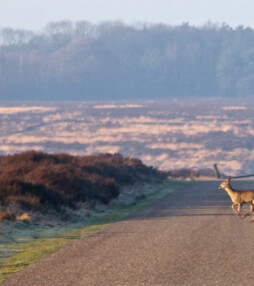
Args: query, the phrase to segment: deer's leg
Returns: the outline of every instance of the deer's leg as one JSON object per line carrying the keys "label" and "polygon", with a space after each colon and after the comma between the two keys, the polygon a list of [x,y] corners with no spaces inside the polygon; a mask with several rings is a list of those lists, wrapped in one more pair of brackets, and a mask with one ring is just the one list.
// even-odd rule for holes
{"label": "deer's leg", "polygon": [[239,216],[240,216],[240,212],[236,210],[235,207],[236,206],[238,206],[238,210],[240,209],[241,211],[241,206],[239,206],[241,204],[235,204],[235,202],[232,206],[232,208],[236,215],[237,214]]}
{"label": "deer's leg", "polygon": [[251,202],[250,209],[250,211],[241,217],[243,219],[247,216],[251,216],[249,215],[253,212],[254,208],[254,206]]}
{"label": "deer's leg", "polygon": [[[253,200],[251,204],[252,208],[252,213],[254,209],[254,203],[253,205],[254,201]],[[254,220],[254,218],[252,218],[250,222],[253,222]]]}
{"label": "deer's leg", "polygon": [[251,211],[249,212],[253,212],[254,210],[254,199],[251,203],[250,209]]}
{"label": "deer's leg", "polygon": [[253,212],[254,208],[253,204],[251,202],[250,209],[250,210],[248,214],[246,215],[249,215]]}
{"label": "deer's leg", "polygon": [[240,215],[241,211],[242,203],[241,205],[239,202],[238,207],[238,212]]}
{"label": "deer's leg", "polygon": [[[253,212],[254,208],[253,202],[251,202],[250,209],[249,213],[247,213],[243,216],[242,217],[243,220],[246,216],[251,216],[249,215]],[[250,220],[253,221],[253,220],[254,219]]]}

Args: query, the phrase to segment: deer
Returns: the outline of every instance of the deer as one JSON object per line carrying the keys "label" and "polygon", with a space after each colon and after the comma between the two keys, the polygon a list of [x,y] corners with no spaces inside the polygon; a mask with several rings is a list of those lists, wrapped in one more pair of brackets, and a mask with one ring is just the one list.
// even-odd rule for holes
{"label": "deer", "polygon": [[[241,219],[243,219],[247,216],[250,216],[250,213],[252,213],[254,209],[254,190],[247,190],[243,191],[235,190],[231,187],[230,182],[231,178],[227,178],[226,180],[219,185],[219,189],[223,189],[227,192],[231,199],[233,203],[232,206],[233,211],[239,216],[241,216]],[[241,210],[242,204],[246,204],[244,203],[250,203],[250,211],[242,216],[241,215]],[[237,211],[235,207],[236,206],[238,207]],[[254,219],[250,220],[253,221]]]}

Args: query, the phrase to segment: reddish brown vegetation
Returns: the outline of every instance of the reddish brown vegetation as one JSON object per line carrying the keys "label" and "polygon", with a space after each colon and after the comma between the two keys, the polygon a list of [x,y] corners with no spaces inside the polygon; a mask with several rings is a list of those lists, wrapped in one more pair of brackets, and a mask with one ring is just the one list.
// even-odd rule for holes
{"label": "reddish brown vegetation", "polygon": [[16,219],[16,216],[13,212],[9,211],[0,211],[0,220],[6,219],[4,220],[10,220],[12,221]]}
{"label": "reddish brown vegetation", "polygon": [[159,179],[161,175],[156,169],[145,166],[139,159],[125,158],[118,154],[103,154],[91,156],[83,156],[77,157],[64,154],[49,154],[33,151],[18,154],[0,157],[0,204],[5,207],[12,205],[19,205],[22,209],[41,210],[50,206],[59,210],[61,206],[76,207],[76,203],[95,201],[107,204],[113,199],[117,197],[120,191],[120,186],[138,182]]}

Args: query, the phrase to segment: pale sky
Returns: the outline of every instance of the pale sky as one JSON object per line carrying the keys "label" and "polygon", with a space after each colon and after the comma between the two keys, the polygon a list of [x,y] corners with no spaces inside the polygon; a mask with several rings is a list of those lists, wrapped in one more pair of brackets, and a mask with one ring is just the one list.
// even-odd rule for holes
{"label": "pale sky", "polygon": [[191,25],[201,25],[209,21],[216,23],[225,23],[233,27],[241,25],[254,27],[254,0],[0,0],[0,28],[6,27],[30,29],[35,31],[40,30],[50,21],[69,20],[75,21],[86,20],[95,23],[107,20],[121,20],[128,24],[140,22],[163,23],[174,25],[181,24],[188,21]]}

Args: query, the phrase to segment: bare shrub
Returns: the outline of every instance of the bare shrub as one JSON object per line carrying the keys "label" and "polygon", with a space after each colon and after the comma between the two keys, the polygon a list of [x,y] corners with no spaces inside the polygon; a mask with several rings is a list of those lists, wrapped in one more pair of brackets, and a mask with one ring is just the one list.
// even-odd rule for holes
{"label": "bare shrub", "polygon": [[16,218],[16,216],[13,212],[9,211],[0,211],[0,220],[7,220],[14,221]]}

